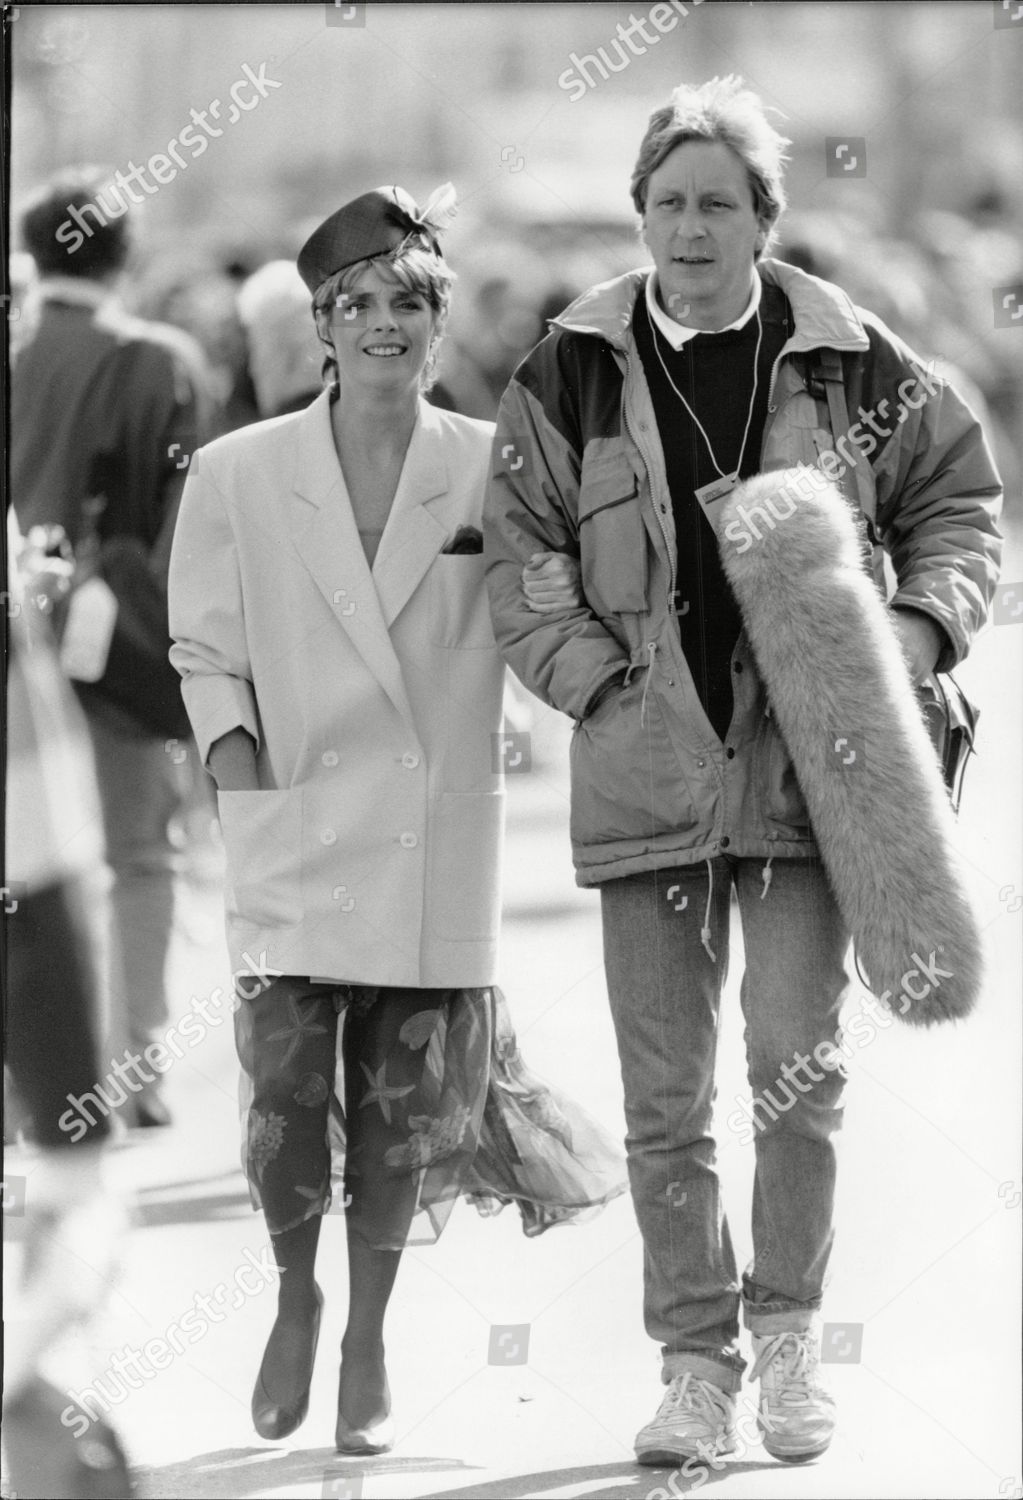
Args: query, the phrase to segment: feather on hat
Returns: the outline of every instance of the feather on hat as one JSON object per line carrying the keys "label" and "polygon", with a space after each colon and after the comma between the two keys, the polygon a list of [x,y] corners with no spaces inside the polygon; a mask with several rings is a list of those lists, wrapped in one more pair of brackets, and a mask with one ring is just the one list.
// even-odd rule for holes
{"label": "feather on hat", "polygon": [[361,195],[331,214],[310,236],[298,254],[296,268],[312,294],[330,276],[359,261],[372,258],[394,249],[411,234],[421,234],[435,253],[440,253],[438,238],[456,216],[455,188],[449,181],[436,189],[421,210],[409,193],[397,186],[384,186]]}

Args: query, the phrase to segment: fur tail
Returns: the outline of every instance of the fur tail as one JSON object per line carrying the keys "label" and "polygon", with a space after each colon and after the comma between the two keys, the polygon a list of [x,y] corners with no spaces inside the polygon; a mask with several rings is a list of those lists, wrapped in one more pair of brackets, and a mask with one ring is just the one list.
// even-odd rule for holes
{"label": "fur tail", "polygon": [[983,966],[981,937],[955,851],[955,824],[937,763],[887,611],[865,570],[852,511],[837,489],[816,470],[796,469],[758,475],[736,488],[722,504],[716,524],[724,568],[740,606],[746,630],[809,810],[811,822],[838,904],[851,931],[872,990],[907,1023],[924,1026],[966,1016],[978,1000]]}

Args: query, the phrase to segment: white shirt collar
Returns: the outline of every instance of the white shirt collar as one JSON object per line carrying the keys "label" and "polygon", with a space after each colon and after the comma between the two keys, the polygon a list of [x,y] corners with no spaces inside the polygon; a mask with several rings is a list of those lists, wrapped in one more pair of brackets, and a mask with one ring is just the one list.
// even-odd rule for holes
{"label": "white shirt collar", "polygon": [[43,277],[37,284],[34,290],[36,298],[41,302],[53,300],[71,304],[97,308],[117,299],[111,285],[86,278],[68,277],[52,275]]}
{"label": "white shirt collar", "polygon": [[762,292],[761,277],[754,271],[752,291],[745,310],[736,320],[720,330],[703,330],[682,324],[669,317],[661,307],[657,298],[657,280],[656,269],[651,269],[646,282],[646,302],[651,321],[664,336],[674,350],[679,350],[691,339],[701,333],[713,334],[742,328],[755,314],[760,303]]}

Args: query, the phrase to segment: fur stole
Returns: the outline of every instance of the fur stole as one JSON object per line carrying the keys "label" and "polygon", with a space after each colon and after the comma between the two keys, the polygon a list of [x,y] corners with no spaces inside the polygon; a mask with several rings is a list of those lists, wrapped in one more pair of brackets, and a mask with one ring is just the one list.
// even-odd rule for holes
{"label": "fur stole", "polygon": [[956,855],[954,819],[890,618],[863,563],[853,512],[838,490],[816,470],[801,468],[758,475],[738,486],[720,505],[715,522],[721,554],[781,733],[791,755],[829,878],[874,993],[908,1024],[924,1025],[965,1016],[976,1003],[982,976],[982,944]]}

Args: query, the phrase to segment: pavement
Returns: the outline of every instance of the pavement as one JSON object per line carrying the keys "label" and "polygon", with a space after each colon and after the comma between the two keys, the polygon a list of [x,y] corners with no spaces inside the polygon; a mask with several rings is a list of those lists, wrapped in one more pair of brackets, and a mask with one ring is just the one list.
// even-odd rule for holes
{"label": "pavement", "polygon": [[[173,1128],[131,1133],[109,1153],[110,1178],[131,1205],[133,1224],[100,1314],[51,1350],[44,1372],[63,1389],[80,1392],[100,1375],[142,1497],[435,1497],[658,1500],[704,1487],[716,1497],[1020,1497],[1020,1168],[1021,782],[1020,692],[1023,630],[1009,613],[1005,624],[988,629],[959,679],[982,706],[979,754],[968,775],[959,836],[990,950],[990,979],[980,1011],[966,1025],[923,1033],[892,1027],[853,1058],[839,1177],[836,1243],[824,1312],[827,1371],[842,1421],[830,1453],[812,1465],[784,1466],[750,1441],[715,1472],[641,1468],[633,1462],[632,1439],[660,1400],[658,1351],[641,1326],[642,1249],[630,1201],[623,1196],[591,1221],[526,1241],[513,1209],[487,1221],[460,1202],[438,1246],[406,1251],[388,1321],[389,1366],[398,1439],[392,1455],[342,1460],[333,1451],[337,1356],[347,1300],[343,1224],[325,1223],[317,1272],[326,1303],[309,1418],[286,1443],[265,1443],[251,1431],[248,1399],[275,1307],[271,1281],[257,1272],[268,1243],[237,1164],[236,1064],[229,1024],[215,1025],[166,1075]],[[598,896],[574,886],[567,834],[567,723],[537,704],[530,724],[532,768],[510,776],[502,978],[526,1060],[620,1136],[624,1133],[616,1052],[603,979]],[[181,882],[169,978],[174,1015],[229,981],[215,848]],[[746,1088],[738,999],[742,943],[735,923],[719,1059],[719,1168],[740,1266],[748,1259],[753,1153],[722,1122]],[[159,1337],[176,1346],[162,1370],[143,1363],[137,1390],[109,1379],[112,1357]],[[6,1274],[16,1279],[25,1219],[5,1214]],[[29,1214],[34,1153],[20,1146],[8,1153],[5,1174],[25,1177]],[[1016,537],[1002,578],[1023,578],[1023,547]],[[81,1271],[89,1246],[68,1251],[69,1275]]]}

